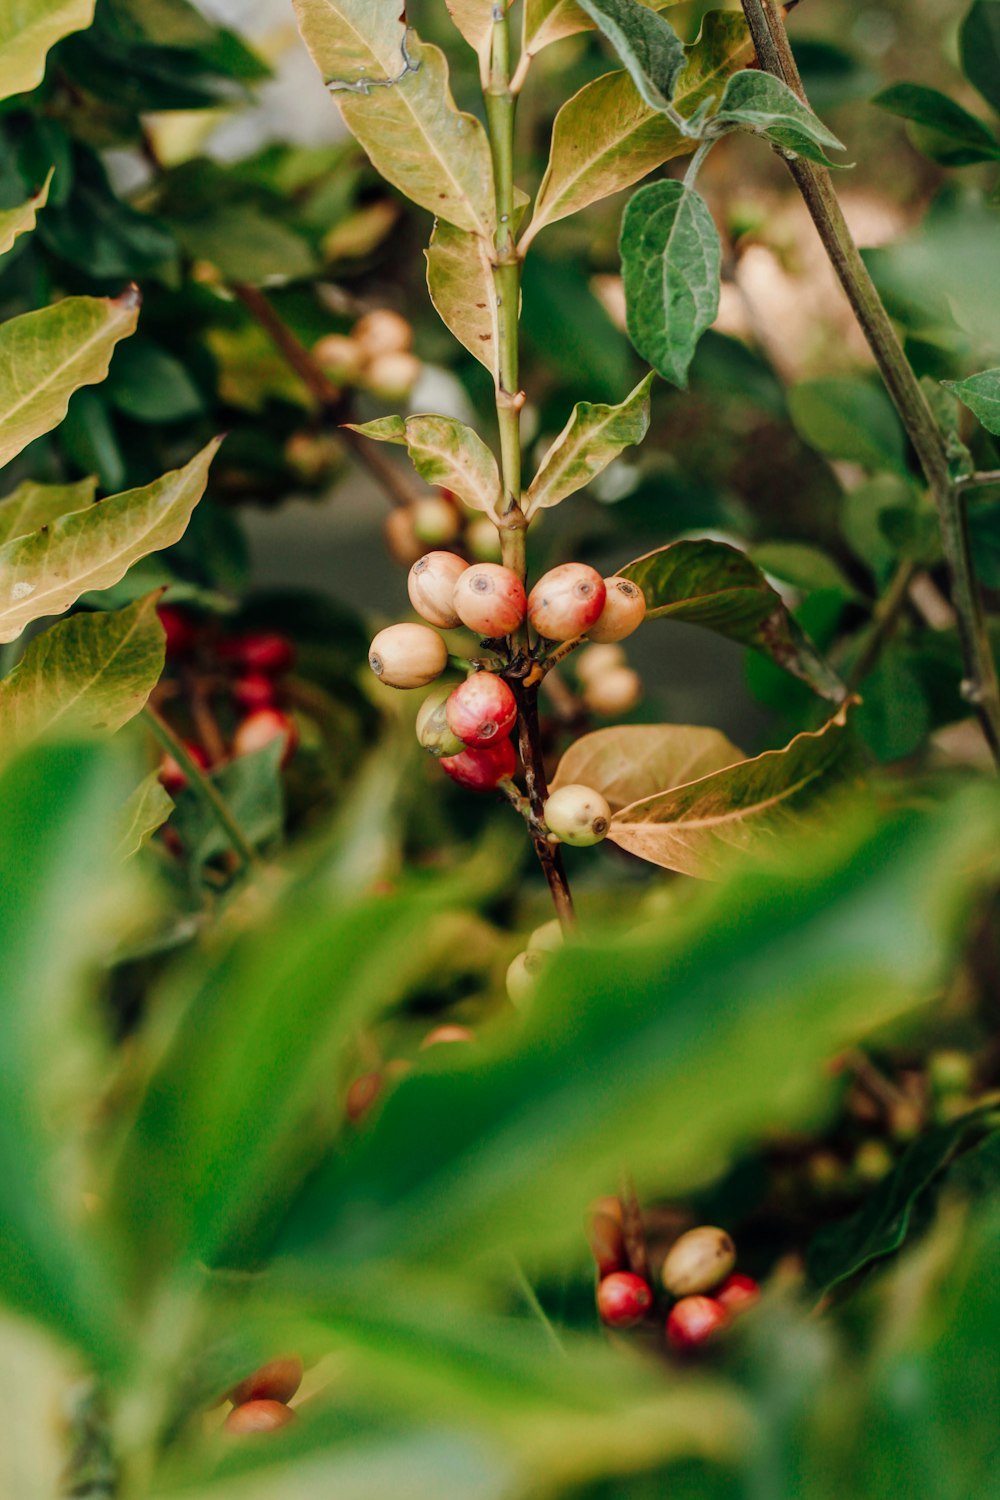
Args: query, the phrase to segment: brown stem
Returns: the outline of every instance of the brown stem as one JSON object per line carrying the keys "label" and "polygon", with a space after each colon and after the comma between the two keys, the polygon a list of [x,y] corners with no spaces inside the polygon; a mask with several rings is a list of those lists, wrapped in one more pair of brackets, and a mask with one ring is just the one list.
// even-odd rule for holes
{"label": "brown stem", "polygon": [[[950,474],[945,441],[846,222],[827,169],[789,153],[785,159],[870,348],[932,492],[937,509],[943,549],[948,566],[965,671],[964,695],[974,705],[995,759],[1000,761],[1000,689],[984,610],[975,577],[960,486]],[[762,68],[785,82],[807,102],[784,24],[772,0],[740,0]]]}
{"label": "brown stem", "polygon": [[[537,704],[537,688],[514,682],[512,686],[518,700],[519,714],[518,722],[519,750],[524,769],[527,794],[534,820],[540,827],[544,822],[544,807],[548,791],[540,740]],[[563,932],[569,933],[575,930],[575,916],[572,898],[558,844],[550,844],[544,834],[532,830],[532,842],[546,878]]]}

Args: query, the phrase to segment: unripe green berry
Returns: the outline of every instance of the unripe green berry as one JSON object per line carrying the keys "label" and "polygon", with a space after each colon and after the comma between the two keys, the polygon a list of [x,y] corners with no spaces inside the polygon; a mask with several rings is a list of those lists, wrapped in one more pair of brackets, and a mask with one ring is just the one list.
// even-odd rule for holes
{"label": "unripe green berry", "polygon": [[402,689],[407,689],[425,686],[441,675],[447,665],[448,653],[444,639],[428,626],[414,623],[398,623],[379,632],[372,642],[369,651],[369,664],[373,672],[385,685]]}
{"label": "unripe green berry", "polygon": [[937,1096],[955,1093],[962,1093],[971,1089],[974,1081],[974,1070],[972,1058],[966,1053],[955,1049],[937,1051],[931,1054],[928,1060],[928,1076],[933,1091]]}
{"label": "unripe green berry", "polygon": [[665,1289],[673,1296],[684,1297],[709,1292],[727,1278],[735,1266],[736,1252],[732,1238],[723,1230],[714,1226],[701,1226],[681,1235],[667,1254],[662,1267],[662,1280]]}
{"label": "unripe green berry", "polygon": [[598,843],[608,835],[611,819],[611,809],[605,798],[595,789],[577,784],[569,784],[558,789],[549,796],[544,806],[544,819],[549,830],[560,841],[576,847],[587,847]]}
{"label": "unripe green berry", "polygon": [[558,951],[562,947],[565,940],[561,924],[557,918],[553,919],[534,930],[528,939],[527,950],[528,954]]}
{"label": "unripe green berry", "polygon": [[416,734],[419,744],[432,755],[441,757],[459,754],[465,747],[464,743],[450,728],[447,721],[446,706],[453,688],[450,684],[437,686],[428,693],[416,717]]}
{"label": "unripe green berry", "polygon": [[542,955],[523,952],[517,955],[509,966],[506,975],[506,989],[508,997],[515,1007],[521,1007],[530,1003],[536,990],[542,959]]}

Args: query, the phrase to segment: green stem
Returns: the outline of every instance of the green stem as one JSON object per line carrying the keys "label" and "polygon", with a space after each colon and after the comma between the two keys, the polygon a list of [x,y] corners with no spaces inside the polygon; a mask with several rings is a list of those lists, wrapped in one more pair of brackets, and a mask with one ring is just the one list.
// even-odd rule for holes
{"label": "green stem", "polygon": [[186,778],[189,789],[220,828],[244,868],[249,869],[259,863],[258,857],[228,805],[216,786],[189,754],[183,743],[155,708],[148,703],[143,711],[143,716],[150,730],[165,751],[174,759]]}
{"label": "green stem", "polygon": [[[960,486],[951,476],[945,441],[846,222],[827,169],[795,156],[785,159],[874,356],[883,379],[916,454],[936,504],[944,554],[949,571],[965,671],[964,696],[974,706],[995,759],[1000,762],[1000,685],[990,643],[986,618],[975,576]],[[772,0],[740,0],[762,68],[785,81],[803,100],[807,101],[785,28]]]}
{"label": "green stem", "polygon": [[886,642],[892,633],[909,596],[909,588],[918,570],[918,565],[914,559],[905,559],[898,567],[884,595],[878,602],[873,613],[872,623],[856,660],[848,675],[847,686],[852,691],[863,681],[875,664]]}

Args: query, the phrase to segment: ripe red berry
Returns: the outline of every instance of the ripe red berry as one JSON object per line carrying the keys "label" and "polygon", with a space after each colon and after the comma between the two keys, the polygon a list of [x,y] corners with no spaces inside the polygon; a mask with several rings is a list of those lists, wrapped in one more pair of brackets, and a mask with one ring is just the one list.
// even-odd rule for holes
{"label": "ripe red berry", "polygon": [[[182,791],[188,784],[186,775],[174,757],[165,753],[161,760],[159,778],[165,790],[172,795]],[[208,755],[198,743],[185,741],[183,746],[197,766],[203,770],[207,770],[210,764]]]}
{"label": "ripe red berry", "polygon": [[481,748],[510,733],[517,718],[517,704],[512,690],[502,678],[490,672],[480,672],[469,677],[450,694],[446,706],[446,715],[449,728],[466,745]]}
{"label": "ripe red berry", "polygon": [[725,1307],[715,1298],[702,1295],[695,1295],[683,1298],[674,1305],[668,1317],[666,1328],[667,1339],[674,1348],[680,1351],[688,1351],[699,1347],[711,1338],[728,1323],[730,1315]]}
{"label": "ripe red berry", "polygon": [[490,563],[477,563],[463,572],[456,583],[453,599],[455,609],[462,623],[482,637],[495,639],[507,636],[516,630],[524,618],[527,603],[523,585],[515,573],[502,565]]}
{"label": "ripe red berry", "polygon": [[715,1299],[732,1315],[737,1315],[753,1306],[759,1299],[761,1294],[759,1285],[753,1278],[741,1273],[732,1273],[722,1284],[715,1293]]}
{"label": "ripe red berry", "polygon": [[369,666],[383,684],[396,688],[407,689],[425,686],[441,675],[448,663],[448,650],[443,638],[428,626],[414,623],[401,623],[385,628],[376,635],[369,648]]}
{"label": "ripe red berry", "polygon": [[635,631],[644,619],[647,607],[645,598],[640,588],[629,580],[618,577],[604,579],[606,590],[606,599],[600,615],[587,632],[590,640],[597,643],[613,643],[624,639]]}
{"label": "ripe red berry", "polygon": [[243,719],[236,729],[233,740],[233,754],[238,757],[261,750],[277,739],[284,738],[285,745],[281,760],[282,767],[287,765],[295,753],[299,740],[298,728],[291,717],[278,709],[272,707],[257,710]]}
{"label": "ripe red berry", "polygon": [[248,671],[274,676],[290,671],[295,661],[295,648],[292,642],[280,634],[259,632],[245,634],[222,640],[218,647],[218,655],[224,661],[241,667]]}
{"label": "ripe red berry", "polygon": [[163,605],[158,608],[157,613],[166,637],[165,651],[167,660],[172,661],[180,659],[190,654],[196,645],[198,633],[196,626],[188,615],[174,606]]}
{"label": "ripe red berry", "polygon": [[616,1271],[604,1277],[598,1287],[597,1304],[600,1317],[607,1326],[620,1329],[632,1327],[640,1323],[652,1305],[653,1299],[651,1288],[642,1278],[630,1272]]}
{"label": "ripe red berry", "polygon": [[408,577],[408,595],[413,608],[430,624],[443,629],[452,629],[460,625],[460,618],[454,607],[454,593],[457,582],[468,566],[465,560],[455,554],[444,551],[432,551],[417,559],[411,568]]}
{"label": "ripe red berry", "polygon": [[303,1360],[297,1355],[286,1355],[269,1361],[257,1369],[228,1393],[228,1398],[236,1407],[252,1401],[267,1400],[286,1404],[300,1387],[304,1371]]}
{"label": "ripe red berry", "polygon": [[275,699],[275,686],[271,677],[260,672],[249,672],[234,681],[232,685],[233,696],[238,706],[248,712],[273,706]]}
{"label": "ripe red berry", "polygon": [[287,1406],[274,1400],[253,1400],[234,1407],[227,1416],[224,1426],[228,1433],[239,1436],[265,1434],[278,1430],[295,1420],[295,1412]]}
{"label": "ripe red berry", "polygon": [[511,778],[516,773],[517,759],[512,741],[508,738],[481,748],[469,748],[456,755],[442,758],[439,763],[446,774],[459,784],[473,790],[484,792],[494,790],[501,781]]}
{"label": "ripe red berry", "polygon": [[535,585],[528,598],[528,617],[533,627],[548,640],[567,641],[586,633],[600,616],[606,600],[605,580],[592,568],[580,563],[567,563],[550,570]]}

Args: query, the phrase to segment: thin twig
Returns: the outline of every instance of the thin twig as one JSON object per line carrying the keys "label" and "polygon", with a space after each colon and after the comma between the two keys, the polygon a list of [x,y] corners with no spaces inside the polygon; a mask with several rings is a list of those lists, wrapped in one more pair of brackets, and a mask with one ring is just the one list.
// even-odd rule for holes
{"label": "thin twig", "polygon": [[970,489],[1000,486],[1000,469],[990,471],[981,471],[959,478],[956,482],[956,487],[964,491]]}
{"label": "thin twig", "polygon": [[188,787],[223,833],[243,866],[249,869],[260,863],[258,855],[249,842],[234,814],[214,783],[197,764],[169,725],[152,705],[147,703],[142,713],[149,728],[164,750],[174,759],[187,780]]}
{"label": "thin twig", "polygon": [[918,563],[912,559],[905,559],[899,565],[884,595],[876,605],[870,630],[847,678],[847,688],[853,692],[873,668],[883,647],[892,634],[909,596],[910,586],[918,570]]}

